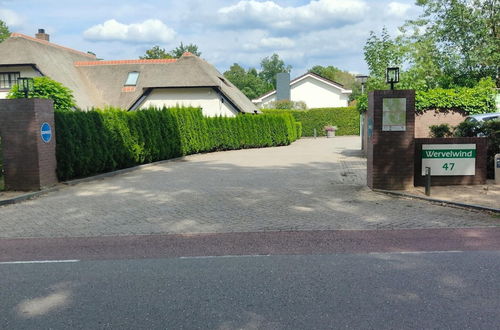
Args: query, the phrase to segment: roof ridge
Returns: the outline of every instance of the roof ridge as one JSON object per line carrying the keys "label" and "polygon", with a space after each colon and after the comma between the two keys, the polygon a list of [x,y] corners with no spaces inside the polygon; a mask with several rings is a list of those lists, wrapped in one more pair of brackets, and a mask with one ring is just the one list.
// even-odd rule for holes
{"label": "roof ridge", "polygon": [[323,79],[335,84],[336,85],[337,85],[343,89],[346,89],[344,85],[338,82],[320,75],[310,71],[292,80],[291,82],[297,80],[304,77],[304,76],[311,75],[316,77],[317,78]]}
{"label": "roof ridge", "polygon": [[172,63],[177,62],[177,59],[135,59],[131,60],[122,60],[92,61],[78,61],[74,62],[75,67],[87,66],[110,65],[133,64],[147,64],[168,63]]}
{"label": "roof ridge", "polygon": [[48,41],[36,38],[26,35],[19,33],[11,33],[10,37],[20,37],[28,40],[33,41],[53,47],[58,48],[75,53],[77,54],[86,56],[95,59],[96,57],[97,56],[91,54],[82,52],[74,49],[62,46]]}
{"label": "roof ridge", "polygon": [[[300,80],[309,75],[317,79],[326,81],[327,82],[331,83],[339,88],[343,90],[347,90],[344,85],[332,80],[319,75],[313,72],[309,71],[291,80],[290,81],[290,85]],[[257,100],[271,95],[276,92],[276,88],[272,90],[267,92],[251,100]]]}

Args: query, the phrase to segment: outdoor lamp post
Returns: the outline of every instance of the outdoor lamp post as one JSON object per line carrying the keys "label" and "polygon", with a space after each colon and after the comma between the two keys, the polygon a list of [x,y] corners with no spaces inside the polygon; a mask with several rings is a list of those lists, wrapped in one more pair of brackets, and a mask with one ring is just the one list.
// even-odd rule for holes
{"label": "outdoor lamp post", "polygon": [[394,84],[399,82],[399,67],[388,67],[386,71],[386,83],[390,84],[391,86],[391,90],[394,90]]}
{"label": "outdoor lamp post", "polygon": [[364,94],[364,88],[368,78],[368,76],[364,75],[358,75],[355,77],[356,81],[360,82],[362,87],[362,94]]}
{"label": "outdoor lamp post", "polygon": [[17,83],[18,83],[18,87],[20,92],[24,93],[25,98],[28,98],[30,90],[31,91],[33,91],[34,87],[33,82],[33,78],[18,78]]}

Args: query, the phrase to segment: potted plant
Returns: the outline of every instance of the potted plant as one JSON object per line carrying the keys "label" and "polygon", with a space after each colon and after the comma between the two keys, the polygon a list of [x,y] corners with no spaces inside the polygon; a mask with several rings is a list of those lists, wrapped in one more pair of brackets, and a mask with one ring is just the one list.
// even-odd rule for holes
{"label": "potted plant", "polygon": [[335,133],[338,128],[337,126],[329,125],[328,125],[324,127],[325,132],[326,130],[327,138],[330,138],[335,137]]}

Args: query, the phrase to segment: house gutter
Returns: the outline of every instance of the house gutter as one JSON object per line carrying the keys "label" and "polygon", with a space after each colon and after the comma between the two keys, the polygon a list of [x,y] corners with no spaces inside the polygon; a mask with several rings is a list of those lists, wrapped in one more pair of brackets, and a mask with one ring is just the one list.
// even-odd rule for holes
{"label": "house gutter", "polygon": [[22,63],[20,64],[0,64],[0,67],[13,67],[28,66],[32,67],[34,71],[35,71],[41,75],[41,76],[45,76],[42,72],[36,65],[37,64],[31,63]]}

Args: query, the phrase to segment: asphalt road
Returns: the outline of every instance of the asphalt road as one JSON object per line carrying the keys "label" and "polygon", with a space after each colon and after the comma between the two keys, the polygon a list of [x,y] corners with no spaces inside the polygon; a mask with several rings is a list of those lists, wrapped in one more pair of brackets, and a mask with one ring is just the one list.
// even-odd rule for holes
{"label": "asphalt road", "polygon": [[375,253],[355,254],[248,256],[86,261],[62,263],[22,264],[0,264],[0,329],[341,329],[500,329],[500,251],[466,251],[460,252]]}

